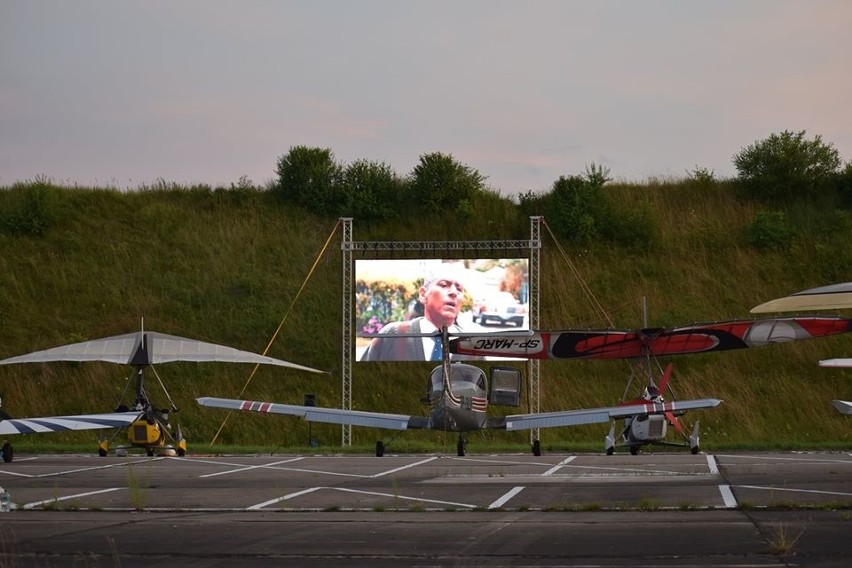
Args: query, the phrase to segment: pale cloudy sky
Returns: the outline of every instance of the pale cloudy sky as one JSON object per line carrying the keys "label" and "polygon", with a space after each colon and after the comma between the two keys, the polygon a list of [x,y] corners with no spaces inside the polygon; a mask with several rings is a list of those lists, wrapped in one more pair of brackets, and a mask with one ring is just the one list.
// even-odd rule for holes
{"label": "pale cloudy sky", "polygon": [[135,188],[162,178],[168,182],[230,184],[244,175],[259,185],[274,178],[277,160],[296,144],[330,148],[340,164],[362,159],[388,163],[400,176],[410,173],[422,154],[440,151],[479,171],[493,188],[506,195],[547,190],[560,175],[582,173],[591,162],[608,167],[613,177],[623,180],[682,177],[699,166],[725,178],[735,175],[731,157],[747,145],[783,130],[805,131],[835,145],[844,161],[852,160],[852,4],[846,0],[233,0],[0,0],[0,187],[45,176],[59,183]]}

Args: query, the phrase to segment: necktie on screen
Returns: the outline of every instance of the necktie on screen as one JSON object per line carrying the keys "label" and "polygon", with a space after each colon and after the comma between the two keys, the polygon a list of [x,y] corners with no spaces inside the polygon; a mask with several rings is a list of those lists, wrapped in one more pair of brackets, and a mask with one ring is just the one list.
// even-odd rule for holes
{"label": "necktie on screen", "polygon": [[442,351],[441,338],[437,336],[433,338],[434,343],[432,351],[429,360],[442,360]]}

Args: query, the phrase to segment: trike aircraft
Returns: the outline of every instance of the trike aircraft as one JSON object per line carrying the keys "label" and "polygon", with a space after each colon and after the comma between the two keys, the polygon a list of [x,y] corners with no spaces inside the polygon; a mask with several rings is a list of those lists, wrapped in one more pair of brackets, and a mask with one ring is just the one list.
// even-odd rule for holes
{"label": "trike aircraft", "polygon": [[[178,410],[170,399],[171,409],[157,409],[150,399],[144,383],[144,372],[149,366],[156,376],[154,365],[175,361],[249,363],[271,365],[318,373],[322,371],[266,356],[221,345],[145,330],[143,325],[140,331],[67,345],[0,360],[0,365],[65,361],[104,361],[133,367],[135,379],[135,397],[130,406],[120,404],[113,413],[14,419],[4,413],[0,422],[0,434],[25,434],[74,430],[120,428],[128,426],[127,437],[130,447],[143,448],[150,457],[157,451],[168,454],[186,455],[186,442],[179,425],[173,432],[169,412]],[[102,437],[98,445],[98,455],[107,456],[112,439]],[[3,458],[10,462],[14,449],[6,441]]]}

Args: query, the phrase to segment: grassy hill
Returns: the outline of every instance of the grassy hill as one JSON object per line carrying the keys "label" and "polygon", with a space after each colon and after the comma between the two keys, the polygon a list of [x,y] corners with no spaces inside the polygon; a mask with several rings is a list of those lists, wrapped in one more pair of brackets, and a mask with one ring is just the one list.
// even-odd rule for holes
{"label": "grassy hill", "polygon": [[[176,416],[193,449],[216,444],[286,447],[307,444],[308,425],[291,417],[232,414],[216,436],[228,413],[198,407],[193,400],[202,395],[248,398],[300,404],[305,393],[316,393],[320,405],[340,406],[341,236],[337,219],[321,218],[282,203],[269,192],[246,189],[172,188],[127,192],[32,183],[0,190],[0,359],[67,343],[137,331],[143,318],[146,329],[228,345],[276,357],[327,370],[329,377],[275,368],[217,364],[168,364],[148,374],[148,392],[164,407],[168,402],[156,379],[160,378],[180,411]],[[749,244],[747,232],[765,206],[741,200],[726,181],[699,184],[684,182],[606,185],[605,194],[617,212],[643,211],[649,228],[641,244],[602,242],[569,246],[544,223],[541,259],[541,328],[636,327],[642,324],[642,298],[646,298],[650,326],[748,318],[751,306],[806,288],[850,280],[852,225],[848,213],[830,204],[799,204],[783,211],[792,229],[786,247],[759,249]],[[678,397],[713,396],[726,400],[718,409],[686,416],[701,421],[704,447],[848,447],[852,441],[852,423],[830,407],[830,399],[852,397],[851,372],[818,368],[819,358],[852,356],[852,334],[833,338],[742,351],[675,358],[674,390]],[[5,411],[15,417],[108,411],[122,399],[131,369],[113,365],[58,363],[0,367],[0,389]],[[353,224],[354,240],[472,240],[529,238],[529,217],[508,200],[487,192],[476,197],[471,218],[413,213],[403,222]],[[629,370],[627,362],[542,362],[542,410],[611,405],[620,399]],[[423,363],[374,363],[353,367],[353,408],[410,413],[426,412],[419,401],[430,365]],[[603,448],[606,424],[542,432],[544,449]],[[495,432],[471,435],[471,449],[526,442],[528,435]],[[430,443],[453,450],[455,435],[413,431],[397,438],[411,444]],[[311,433],[326,448],[340,445],[340,427],[313,424]],[[367,447],[393,435],[354,427],[353,443]],[[45,435],[38,440],[94,444],[95,433]],[[16,437],[18,447],[36,443],[35,437]],[[604,315],[582,291],[590,288]]]}

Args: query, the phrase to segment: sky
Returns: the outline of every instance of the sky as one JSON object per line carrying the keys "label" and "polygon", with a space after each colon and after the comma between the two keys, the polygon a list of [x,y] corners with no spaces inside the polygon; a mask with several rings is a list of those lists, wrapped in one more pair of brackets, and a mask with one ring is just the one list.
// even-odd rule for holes
{"label": "sky", "polygon": [[549,191],[559,176],[581,174],[592,164],[607,168],[613,180],[638,182],[683,178],[700,169],[720,178],[736,177],[733,155],[774,133],[804,131],[834,145],[844,162],[852,160],[852,3],[845,0],[233,0],[0,0],[0,187],[43,178],[59,184],[133,189],[158,183],[231,185],[243,178],[261,186],[275,180],[277,161],[295,146],[328,148],[342,166],[360,159],[387,164],[400,176],[407,176],[426,153],[441,152],[480,172],[490,188],[506,196]]}

